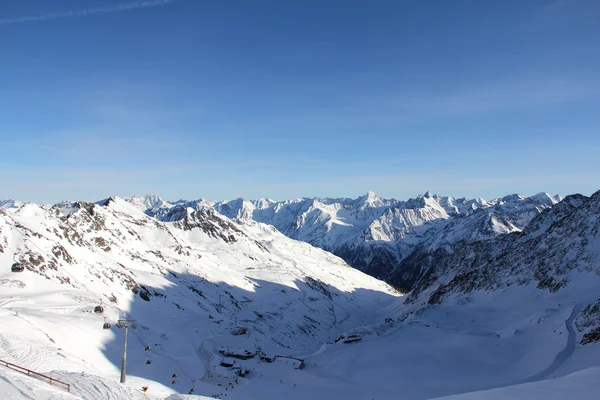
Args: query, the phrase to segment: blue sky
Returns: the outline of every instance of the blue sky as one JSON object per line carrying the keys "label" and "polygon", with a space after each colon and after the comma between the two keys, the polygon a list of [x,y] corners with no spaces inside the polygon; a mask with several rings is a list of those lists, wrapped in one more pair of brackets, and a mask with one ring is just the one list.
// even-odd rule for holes
{"label": "blue sky", "polygon": [[204,198],[215,200],[238,198],[355,197],[371,190],[385,197],[406,198],[429,191],[446,195],[491,198],[514,192],[529,195],[539,192],[590,194],[600,188],[600,24],[600,2],[593,0],[426,1],[276,0],[235,1],[173,0],[11,0],[0,2],[0,197],[25,201],[96,200],[109,196],[154,193],[170,200]]}

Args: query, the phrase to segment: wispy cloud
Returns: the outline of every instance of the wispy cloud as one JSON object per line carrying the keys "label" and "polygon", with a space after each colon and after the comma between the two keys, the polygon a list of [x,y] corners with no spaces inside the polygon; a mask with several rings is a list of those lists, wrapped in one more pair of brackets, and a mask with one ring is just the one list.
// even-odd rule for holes
{"label": "wispy cloud", "polygon": [[80,17],[96,14],[108,13],[131,10],[150,7],[154,7],[176,2],[177,0],[145,0],[131,3],[123,4],[107,7],[89,8],[85,9],[64,11],[60,12],[41,15],[20,17],[16,18],[0,19],[0,25],[13,24],[43,21],[54,19]]}

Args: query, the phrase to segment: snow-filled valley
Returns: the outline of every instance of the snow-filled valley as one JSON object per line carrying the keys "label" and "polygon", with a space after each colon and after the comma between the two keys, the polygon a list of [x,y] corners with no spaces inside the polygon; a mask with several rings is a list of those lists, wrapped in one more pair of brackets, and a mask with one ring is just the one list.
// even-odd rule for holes
{"label": "snow-filled valley", "polygon": [[[256,218],[227,215],[220,204],[175,205],[150,198],[110,199],[97,203],[63,203],[51,206],[5,202],[0,210],[0,359],[70,384],[71,391],[18,372],[0,363],[0,392],[5,399],[216,399],[421,399],[596,398],[600,372],[600,303],[600,192],[589,198],[508,198],[501,201],[457,201],[429,195],[401,205],[369,195],[363,200],[378,209],[376,216],[370,207],[352,209],[354,217],[362,215],[370,224],[382,215],[395,227],[393,244],[405,241],[413,254],[402,255],[423,270],[411,279],[415,290],[405,295],[385,283],[351,267],[340,258],[303,241],[294,240]],[[118,320],[134,321],[128,330],[127,382],[119,384],[125,328],[119,328]],[[403,233],[397,218],[411,216],[423,217]],[[252,203],[257,209],[272,210],[277,206],[265,200],[263,206]],[[11,272],[14,264],[24,267],[22,272]],[[390,267],[400,268],[402,260]]]}

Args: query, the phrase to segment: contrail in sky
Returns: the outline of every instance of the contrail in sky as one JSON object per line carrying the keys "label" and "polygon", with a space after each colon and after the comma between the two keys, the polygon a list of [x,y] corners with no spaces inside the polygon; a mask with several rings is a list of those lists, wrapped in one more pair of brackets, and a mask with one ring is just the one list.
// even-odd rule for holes
{"label": "contrail in sky", "polygon": [[131,10],[142,8],[159,6],[175,2],[179,0],[143,0],[145,1],[140,1],[108,7],[96,8],[92,8],[77,10],[66,11],[42,15],[23,17],[18,18],[0,19],[0,25],[50,20],[51,19],[68,18],[92,15],[95,14],[107,13]]}

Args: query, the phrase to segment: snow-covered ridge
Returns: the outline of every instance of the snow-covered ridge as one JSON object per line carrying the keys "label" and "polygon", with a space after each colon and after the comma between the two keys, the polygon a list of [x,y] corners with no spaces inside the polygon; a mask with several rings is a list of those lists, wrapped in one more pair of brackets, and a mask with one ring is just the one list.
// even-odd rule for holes
{"label": "snow-covered ridge", "polygon": [[503,289],[514,284],[521,285],[535,284],[537,288],[554,293],[570,285],[572,281],[577,281],[582,274],[600,276],[600,190],[589,198],[579,195],[568,196],[554,208],[548,209],[536,216],[525,230],[509,235],[501,235],[494,239],[455,243],[444,247],[432,248],[425,245],[421,246],[397,268],[398,280],[410,271],[417,276],[415,288],[408,297],[409,302],[425,301],[430,304],[439,304],[454,296],[466,296],[473,291],[482,290],[490,291]]}
{"label": "snow-covered ridge", "polygon": [[[307,242],[338,255],[354,267],[380,279],[391,280],[393,272],[421,243],[427,243],[431,249],[461,241],[473,241],[490,239],[502,234],[521,231],[537,214],[559,202],[560,196],[541,193],[528,197],[515,194],[488,201],[479,198],[473,199],[446,197],[429,193],[404,201],[383,198],[372,192],[355,199],[343,198],[299,198],[278,202],[268,199],[251,200],[240,199],[213,203],[205,200],[166,202],[155,196],[126,199],[147,214],[160,220],[172,221],[183,213],[172,211],[183,208],[198,210],[211,208],[223,215],[240,223],[255,221],[271,225],[290,238]],[[394,283],[404,290],[410,290],[415,281],[411,278],[400,281],[395,278]]]}

